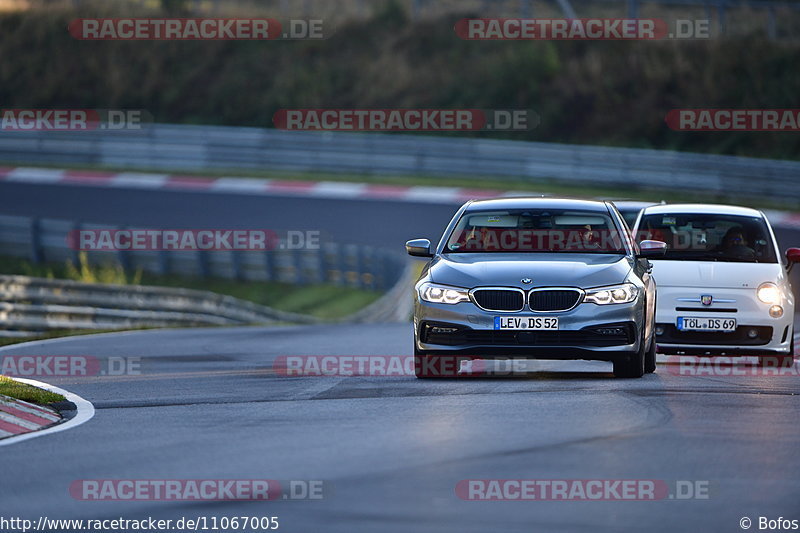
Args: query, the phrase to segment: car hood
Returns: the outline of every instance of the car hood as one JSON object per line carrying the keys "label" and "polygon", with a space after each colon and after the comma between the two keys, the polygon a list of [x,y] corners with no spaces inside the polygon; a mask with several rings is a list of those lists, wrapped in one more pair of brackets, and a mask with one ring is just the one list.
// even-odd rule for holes
{"label": "car hood", "polygon": [[717,288],[737,288],[756,287],[764,281],[776,281],[780,276],[781,265],[777,263],[755,263],[669,260],[653,260],[653,276],[659,287],[694,287]]}
{"label": "car hood", "polygon": [[[587,288],[622,283],[632,268],[628,258],[618,255],[609,254],[491,253],[462,253],[460,254],[449,254],[439,257],[430,268],[430,276],[432,281],[443,284],[471,288],[479,286],[510,286],[527,288],[545,286],[571,286]],[[526,285],[520,281],[524,278],[530,278],[532,282]]]}

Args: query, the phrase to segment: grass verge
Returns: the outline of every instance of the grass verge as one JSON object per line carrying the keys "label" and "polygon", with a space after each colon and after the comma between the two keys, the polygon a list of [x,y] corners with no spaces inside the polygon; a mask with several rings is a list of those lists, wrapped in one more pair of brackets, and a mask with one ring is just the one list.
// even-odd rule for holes
{"label": "grass verge", "polygon": [[41,405],[44,405],[55,402],[64,401],[66,398],[62,395],[55,393],[14,380],[5,376],[0,375],[0,395],[4,395],[13,398]]}

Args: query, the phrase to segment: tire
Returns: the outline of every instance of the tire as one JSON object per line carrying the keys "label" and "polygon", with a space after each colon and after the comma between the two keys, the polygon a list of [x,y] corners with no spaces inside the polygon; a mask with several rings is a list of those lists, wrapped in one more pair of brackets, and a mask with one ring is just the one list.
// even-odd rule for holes
{"label": "tire", "polygon": [[414,352],[415,359],[414,364],[415,376],[419,379],[438,379],[459,378],[463,376],[459,372],[461,361],[473,359],[470,357],[451,354],[432,353],[428,351],[418,349],[415,341]]}
{"label": "tire", "polygon": [[441,362],[442,356],[418,349],[415,341],[414,352],[415,359],[414,362],[414,370],[416,378],[421,379],[441,379],[447,377],[457,377],[444,375],[442,372],[437,371],[441,366]]}
{"label": "tire", "polygon": [[655,373],[657,367],[656,358],[656,349],[657,347],[655,339],[655,332],[653,334],[650,345],[645,355],[645,373]]}
{"label": "tire", "polygon": [[622,356],[613,362],[613,373],[616,378],[641,378],[645,373],[645,362],[647,351],[647,347],[645,346],[644,331],[642,333],[639,350],[626,356]]}

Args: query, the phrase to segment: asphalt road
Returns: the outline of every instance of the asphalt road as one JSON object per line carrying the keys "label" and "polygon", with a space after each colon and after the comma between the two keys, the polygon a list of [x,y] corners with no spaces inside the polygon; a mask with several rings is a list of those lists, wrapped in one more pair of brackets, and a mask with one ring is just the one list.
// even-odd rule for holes
{"label": "asphalt road", "polygon": [[458,207],[452,204],[414,203],[403,201],[374,199],[370,200],[321,198],[293,196],[271,196],[162,190],[141,190],[61,185],[38,185],[7,182],[0,182],[0,212],[7,215],[36,216],[141,227],[198,228],[220,227],[231,228],[263,228],[319,231],[334,242],[366,244],[383,247],[402,248],[404,241],[417,237],[437,240]]}
{"label": "asphalt road", "polygon": [[[800,437],[797,421],[799,376],[682,376],[662,358],[658,373],[639,380],[614,380],[607,362],[534,362],[528,375],[434,382],[405,377],[286,378],[275,374],[270,365],[280,355],[409,355],[410,325],[391,325],[150,331],[68,339],[0,350],[0,355],[85,355],[99,358],[141,358],[141,375],[39,378],[77,393],[96,404],[96,418],[75,429],[0,448],[0,517],[99,518],[168,518],[234,515],[279,516],[282,531],[433,531],[738,531],[740,517],[763,517],[800,519],[800,465],[796,458]],[[261,227],[321,230],[333,240],[397,248],[412,236],[436,239],[457,206],[443,204],[231,195],[0,183],[0,213],[155,227]],[[78,501],[69,495],[69,484],[82,479],[177,479],[252,478],[324,481],[324,500],[234,503]],[[663,481],[672,487],[680,480],[709,486],[709,499],[643,501],[549,502],[476,502],[459,500],[454,489],[461,479],[646,479]],[[800,243],[797,233],[778,231],[782,247]]]}
{"label": "asphalt road", "polygon": [[[75,429],[0,448],[0,516],[64,518],[165,518],[244,515],[279,516],[282,531],[388,532],[541,531],[736,531],[743,516],[800,519],[800,464],[797,460],[800,381],[797,372],[784,376],[680,376],[676,365],[661,362],[657,373],[638,380],[613,380],[608,362],[532,362],[532,371],[515,376],[433,381],[402,377],[285,377],[275,374],[271,363],[280,355],[401,355],[410,353],[411,330],[408,324],[146,331],[50,341],[39,345],[3,349],[0,355],[85,355],[99,358],[141,358],[138,375],[45,378],[94,402],[97,416]],[[323,500],[219,503],[77,501],[67,492],[72,482],[83,479],[244,479],[323,480]],[[655,501],[501,502],[460,500],[454,490],[460,479],[654,479],[673,487],[680,480],[708,486],[708,499],[664,499]]]}

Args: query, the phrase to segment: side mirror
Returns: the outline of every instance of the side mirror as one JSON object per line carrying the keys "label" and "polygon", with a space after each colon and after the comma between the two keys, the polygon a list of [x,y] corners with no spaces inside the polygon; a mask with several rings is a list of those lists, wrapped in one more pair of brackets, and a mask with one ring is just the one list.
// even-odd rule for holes
{"label": "side mirror", "polygon": [[663,241],[651,240],[644,240],[639,243],[640,251],[637,257],[644,258],[654,258],[663,256],[666,252],[667,248],[667,244]]}
{"label": "side mirror", "polygon": [[800,248],[788,248],[786,251],[786,257],[788,261],[788,265],[787,269],[789,272],[793,268],[794,264],[800,262]]}
{"label": "side mirror", "polygon": [[407,241],[405,245],[407,253],[411,256],[420,257],[433,257],[431,250],[431,242],[427,239],[416,239]]}

